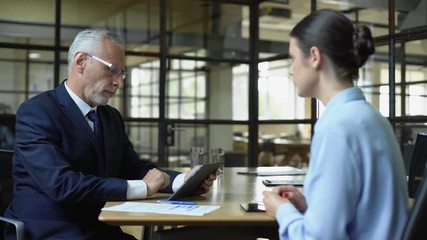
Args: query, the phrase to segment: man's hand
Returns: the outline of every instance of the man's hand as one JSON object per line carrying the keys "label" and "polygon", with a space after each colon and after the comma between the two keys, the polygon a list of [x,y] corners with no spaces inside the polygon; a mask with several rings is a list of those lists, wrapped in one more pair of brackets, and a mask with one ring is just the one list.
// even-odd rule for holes
{"label": "man's hand", "polygon": [[147,197],[152,195],[159,191],[159,190],[164,188],[168,186],[170,183],[170,176],[165,173],[157,169],[154,168],[148,171],[148,172],[143,179],[147,186]]}
{"label": "man's hand", "polygon": [[[219,170],[216,170],[216,171],[208,176],[202,183],[199,188],[195,193],[197,195],[205,194],[205,193],[209,192],[211,187],[219,174],[220,174]],[[186,181],[200,169],[201,165],[196,165],[196,166],[191,169],[191,170],[187,172],[184,179]]]}

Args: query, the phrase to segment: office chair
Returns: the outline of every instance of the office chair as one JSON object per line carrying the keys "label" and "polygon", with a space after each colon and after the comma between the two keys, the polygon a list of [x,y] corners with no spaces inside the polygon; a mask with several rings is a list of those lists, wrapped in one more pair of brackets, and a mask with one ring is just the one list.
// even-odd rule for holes
{"label": "office chair", "polygon": [[408,219],[403,235],[402,240],[410,240],[427,239],[427,227],[426,229],[427,223],[427,170],[425,168],[423,178],[419,185],[419,189],[415,195],[415,201]]}
{"label": "office chair", "polygon": [[20,221],[13,219],[3,217],[5,211],[12,199],[13,186],[12,173],[12,167],[13,151],[0,149],[0,191],[1,195],[0,202],[0,235],[0,239],[3,240],[4,236],[4,229],[7,227],[12,227],[13,225],[15,231],[17,240],[23,240],[25,232],[24,231],[24,223]]}
{"label": "office chair", "polygon": [[418,133],[415,144],[411,160],[410,162],[410,166],[408,178],[408,190],[410,198],[414,198],[417,192],[420,183],[422,179],[427,160],[427,134],[423,133]]}
{"label": "office chair", "polygon": [[402,152],[404,163],[406,176],[409,176],[410,166],[411,161],[414,150],[415,145],[415,141],[411,141],[404,143],[402,147]]}

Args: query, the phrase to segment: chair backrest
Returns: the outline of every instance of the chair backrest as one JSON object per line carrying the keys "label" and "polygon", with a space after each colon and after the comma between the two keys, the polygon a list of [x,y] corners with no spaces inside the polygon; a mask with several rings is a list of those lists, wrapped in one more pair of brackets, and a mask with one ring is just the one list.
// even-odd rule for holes
{"label": "chair backrest", "polygon": [[403,144],[402,148],[402,152],[404,163],[405,168],[406,176],[409,176],[410,166],[414,150],[415,144],[415,142],[414,141],[410,141],[408,142]]}
{"label": "chair backrest", "polygon": [[1,202],[0,209],[0,216],[3,216],[5,210],[11,201],[12,199],[13,186],[12,173],[12,161],[14,152],[10,150],[8,150],[0,149],[0,187],[1,195],[0,204]]}
{"label": "chair backrest", "polygon": [[419,185],[422,180],[425,168],[427,161],[427,134],[423,133],[418,133],[415,144],[410,165],[409,173],[408,178],[408,185],[409,197],[414,198],[418,190]]}
{"label": "chair backrest", "polygon": [[21,240],[25,240],[25,230],[24,223],[21,221],[4,217],[3,216],[6,209],[10,203],[12,199],[13,193],[12,165],[13,155],[14,157],[14,151],[8,150],[0,149],[0,193],[1,191],[0,206],[0,240],[4,240],[4,234],[3,236],[4,229],[7,229],[9,237],[14,236],[14,239]]}
{"label": "chair backrest", "polygon": [[419,185],[419,188],[415,197],[415,201],[408,219],[403,235],[403,240],[410,240],[427,239],[427,180],[427,169],[424,170],[423,178]]}

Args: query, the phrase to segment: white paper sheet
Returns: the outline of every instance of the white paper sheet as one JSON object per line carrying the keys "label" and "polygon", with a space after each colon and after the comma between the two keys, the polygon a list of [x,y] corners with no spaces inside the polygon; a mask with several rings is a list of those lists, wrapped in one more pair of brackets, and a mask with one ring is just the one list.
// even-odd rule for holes
{"label": "white paper sheet", "polygon": [[302,176],[306,174],[306,170],[288,166],[283,166],[285,167],[258,167],[257,170],[244,172],[237,172],[240,174],[244,174],[258,176],[297,176],[301,175]]}
{"label": "white paper sheet", "polygon": [[221,207],[220,206],[200,205],[186,205],[174,204],[152,203],[130,202],[125,202],[125,203],[110,207],[105,207],[101,210],[110,211],[135,212],[153,213],[160,214],[174,214],[183,215],[198,216],[202,216],[215,210]]}

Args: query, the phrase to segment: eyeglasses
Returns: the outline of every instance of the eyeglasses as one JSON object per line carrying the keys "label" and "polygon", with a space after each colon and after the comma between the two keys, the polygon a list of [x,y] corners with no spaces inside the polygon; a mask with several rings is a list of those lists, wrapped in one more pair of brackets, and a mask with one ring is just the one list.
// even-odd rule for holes
{"label": "eyeglasses", "polygon": [[100,58],[89,53],[84,52],[84,54],[92,58],[105,65],[108,70],[113,74],[116,76],[121,76],[123,80],[127,77],[128,73],[124,70]]}

